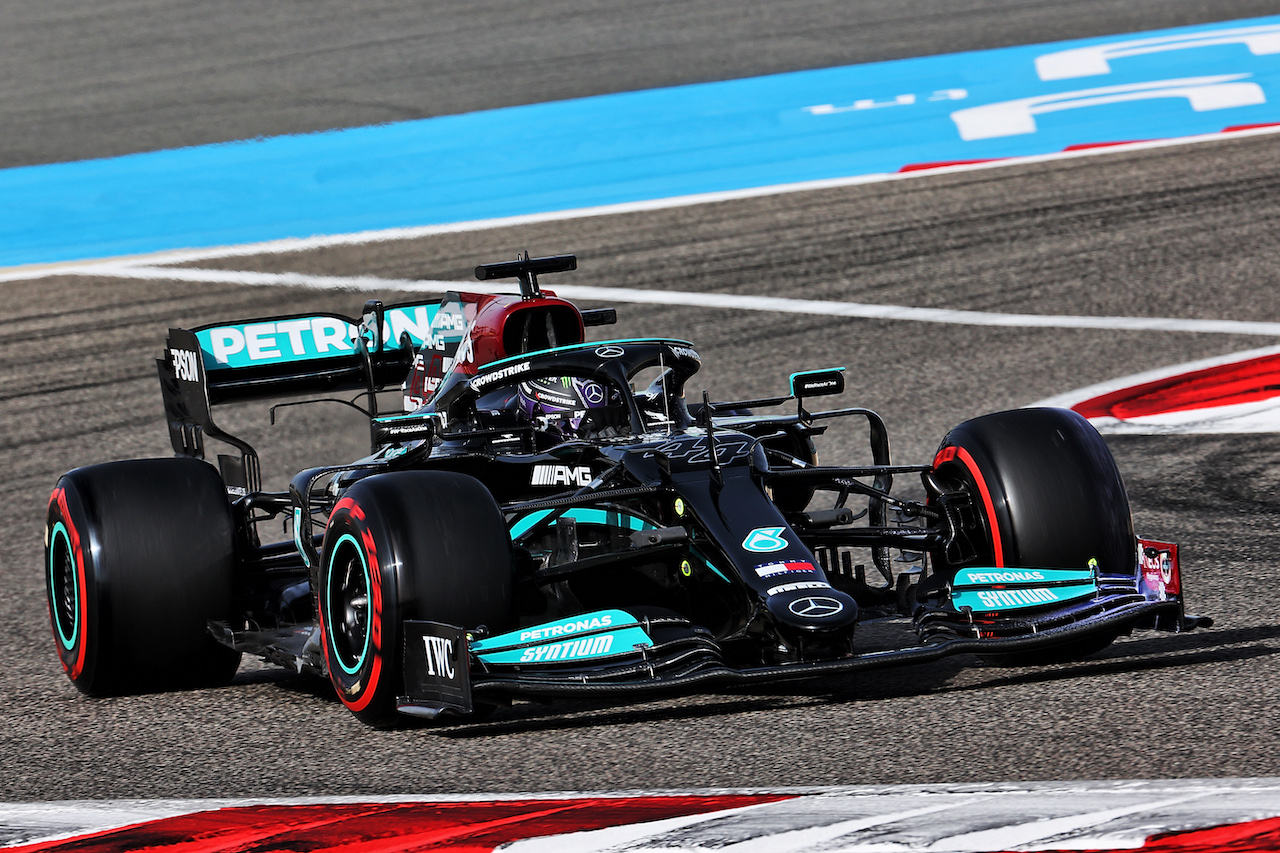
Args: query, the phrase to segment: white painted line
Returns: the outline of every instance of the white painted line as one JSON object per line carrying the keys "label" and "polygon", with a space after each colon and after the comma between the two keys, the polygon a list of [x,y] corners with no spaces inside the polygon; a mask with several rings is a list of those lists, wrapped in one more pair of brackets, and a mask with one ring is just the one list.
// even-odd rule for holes
{"label": "white painted line", "polygon": [[173,267],[144,266],[110,263],[75,271],[75,275],[254,286],[278,286],[325,290],[340,290],[368,292],[406,291],[415,292],[442,293],[452,290],[487,293],[511,292],[513,284],[487,285],[479,282],[427,280],[393,279],[368,276],[328,276],[297,273],[278,273]]}
{"label": "white painted line", "polygon": [[1145,801],[1134,805],[1085,813],[1058,818],[1036,820],[954,835],[931,844],[926,853],[980,853],[999,850],[1040,850],[1061,849],[1068,839],[1084,830],[1094,829],[1122,817],[1142,813],[1161,813],[1172,806],[1190,802],[1209,796],[1207,791],[1178,797],[1153,801]]}
{"label": "white painted line", "polygon": [[73,838],[92,833],[102,832],[171,817],[176,817],[208,808],[205,801],[138,801],[93,802],[73,801],[55,804],[42,803],[24,804],[0,804],[0,847]]}
{"label": "white painted line", "polygon": [[92,270],[96,269],[104,264],[119,265],[123,263],[123,259],[114,259],[109,261],[94,260],[56,264],[47,264],[16,267],[0,270],[0,282],[33,281],[44,278],[80,274],[91,274]]}
{"label": "white painted line", "polygon": [[1192,434],[1237,435],[1280,432],[1280,397],[1262,401],[1194,409],[1122,419],[1104,416],[1089,418],[1099,433],[1121,435],[1159,435]]}
{"label": "white painted line", "polygon": [[1248,73],[1239,73],[1141,82],[1046,94],[972,107],[955,111],[950,114],[962,139],[968,141],[1037,133],[1036,115],[1070,109],[1161,98],[1184,98],[1195,112],[1265,104],[1266,96],[1262,86],[1242,79],[1253,76]]}
{"label": "white painted line", "polygon": [[[666,837],[675,831],[714,821],[730,819],[751,811],[773,810],[778,804],[769,803],[687,817],[516,841],[503,848],[504,853],[596,853],[600,851],[617,851],[678,850],[684,848],[673,846],[677,839]],[[798,853],[818,849],[830,849],[831,842],[842,836],[881,826],[903,822],[927,815],[964,807],[975,801],[974,797],[949,798],[943,803],[795,829],[782,829],[736,842],[717,846],[718,853]],[[714,827],[703,830],[708,835],[715,835]]]}
{"label": "white painted line", "polygon": [[833,823],[825,825],[795,829],[757,837],[720,848],[723,853],[801,853],[818,849],[831,850],[835,841],[843,836],[871,829],[909,821],[923,816],[966,807],[972,804],[976,798],[955,798],[946,803]]}
{"label": "white painted line", "polygon": [[[443,234],[495,229],[600,216],[647,212],[714,203],[933,176],[1148,150],[1280,133],[1280,126],[1275,126],[1120,144],[1047,154],[892,173],[882,173],[743,189],[465,222],[284,239],[232,246],[166,251],[130,258],[102,259],[115,263],[177,263],[267,253],[298,252],[333,246],[416,239]],[[33,265],[0,270],[0,282],[36,279],[81,271],[101,261],[80,261],[64,264]]]}
{"label": "white painted line", "polygon": [[[948,324],[1021,328],[1042,328],[1211,333],[1280,337],[1280,322],[1262,322],[1196,319],[1016,314],[717,293],[548,284],[557,295],[573,300],[635,303]],[[473,282],[391,279],[368,277],[317,276],[298,273],[274,273],[110,264],[101,264],[75,274],[143,279],[268,286],[286,286],[380,292],[393,291],[441,293],[452,289],[479,292],[511,292],[511,285],[486,286]]]}
{"label": "white painted line", "polygon": [[636,849],[635,845],[639,844],[639,850],[647,847],[642,842],[712,821],[729,818],[766,807],[771,804],[759,804],[687,816],[604,828],[515,841],[503,846],[503,853],[598,853],[623,849]]}
{"label": "white painted line", "polygon": [[1270,24],[1255,26],[1210,30],[1119,41],[1062,50],[1038,56],[1035,61],[1038,76],[1043,81],[1059,80],[1106,75],[1111,72],[1111,60],[1119,58],[1219,45],[1242,44],[1255,56],[1280,53],[1280,25]]}

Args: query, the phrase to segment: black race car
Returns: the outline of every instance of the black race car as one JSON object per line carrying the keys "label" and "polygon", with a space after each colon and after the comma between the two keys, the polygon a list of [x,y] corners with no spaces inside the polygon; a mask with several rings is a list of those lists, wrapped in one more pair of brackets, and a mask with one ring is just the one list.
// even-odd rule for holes
{"label": "black race car", "polygon": [[[158,370],[175,458],[116,462],[73,470],[60,479],[48,507],[45,569],[54,640],[67,675],[86,694],[115,693],[227,682],[246,652],[298,672],[327,676],[343,701],[363,722],[384,726],[404,717],[475,716],[521,697],[638,696],[717,685],[802,679],[971,652],[1008,665],[1064,661],[1096,652],[1136,627],[1180,631],[1210,623],[1184,614],[1176,545],[1135,538],[1124,484],[1106,445],[1088,422],[1069,410],[1029,409],[988,414],[956,426],[927,464],[894,465],[883,420],[865,407],[816,410],[816,400],[844,391],[843,368],[797,373],[785,396],[728,401],[685,392],[701,361],[691,343],[666,338],[585,342],[584,327],[615,322],[613,310],[585,311],[540,289],[537,276],[576,268],[574,256],[528,258],[477,267],[480,280],[518,278],[519,294],[448,293],[438,304],[365,305],[361,319],[305,314],[171,331]],[[369,416],[372,452],[348,465],[302,470],[284,491],[263,491],[256,451],[215,424],[210,407],[247,398],[342,393]],[[864,421],[870,438],[869,464],[838,468],[817,465],[813,441],[838,417]],[[378,393],[402,386],[403,412],[381,413]],[[919,478],[924,499],[894,496],[894,479]],[[228,446],[215,466],[204,461],[207,438]],[[285,521],[292,540],[263,541]]]}

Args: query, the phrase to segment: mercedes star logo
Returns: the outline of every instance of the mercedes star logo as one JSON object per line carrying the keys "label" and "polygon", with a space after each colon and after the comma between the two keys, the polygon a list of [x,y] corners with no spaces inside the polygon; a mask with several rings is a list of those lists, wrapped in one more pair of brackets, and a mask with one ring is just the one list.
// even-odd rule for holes
{"label": "mercedes star logo", "polygon": [[603,402],[605,398],[604,388],[597,383],[591,382],[584,385],[582,389],[582,397],[588,404],[597,405]]}
{"label": "mercedes star logo", "polygon": [[625,351],[622,347],[610,345],[611,346],[602,346],[596,349],[595,353],[598,357],[605,358],[616,358],[625,354]]}
{"label": "mercedes star logo", "polygon": [[790,603],[789,610],[796,615],[808,618],[818,618],[836,615],[844,609],[843,603],[831,597],[819,596],[810,596],[798,599]]}

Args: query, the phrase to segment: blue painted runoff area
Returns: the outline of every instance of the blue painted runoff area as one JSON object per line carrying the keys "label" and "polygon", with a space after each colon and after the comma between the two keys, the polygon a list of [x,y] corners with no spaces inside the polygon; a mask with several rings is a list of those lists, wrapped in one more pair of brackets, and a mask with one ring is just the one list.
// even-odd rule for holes
{"label": "blue painted runoff area", "polygon": [[544,103],[392,124],[130,155],[116,158],[0,170],[0,266],[118,256],[178,248],[232,245],[283,238],[452,223],[899,171],[915,165],[1047,154],[1078,145],[1178,137],[1280,121],[1280,19],[1280,15],[1193,27],[826,69]]}

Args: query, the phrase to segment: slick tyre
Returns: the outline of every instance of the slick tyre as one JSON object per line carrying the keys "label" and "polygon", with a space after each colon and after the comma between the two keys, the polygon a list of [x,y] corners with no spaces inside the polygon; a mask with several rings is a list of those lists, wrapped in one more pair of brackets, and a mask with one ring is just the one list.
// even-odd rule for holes
{"label": "slick tyre", "polygon": [[362,722],[375,727],[390,727],[407,720],[396,713],[396,697],[403,694],[403,641],[401,627],[405,620],[433,621],[472,629],[485,625],[493,634],[515,627],[511,546],[504,517],[487,489],[475,478],[450,472],[405,471],[378,475],[356,482],[339,500],[327,524],[317,586],[326,669],[339,698]]}
{"label": "slick tyre", "polygon": [[[1126,488],[1109,449],[1092,425],[1077,413],[1064,409],[1044,408],[1000,412],[973,419],[954,428],[943,441],[934,462],[936,478],[947,487],[963,489],[970,494],[982,531],[977,544],[977,565],[1008,567],[1083,568],[1096,558],[1102,573],[1116,575],[1136,573],[1136,543]],[[985,657],[988,662],[1004,665],[1030,665],[1079,659],[1107,648],[1118,634],[1106,632],[1042,651]],[[935,563],[945,572],[958,568],[948,565],[945,554],[936,554]]]}
{"label": "slick tyre", "polygon": [[65,672],[78,689],[92,696],[218,685],[228,682],[237,670],[241,655],[213,641],[206,624],[230,616],[236,563],[233,519],[222,480],[212,467],[197,459],[129,460],[77,469],[59,479],[48,505],[44,572],[51,625],[57,651]]}

